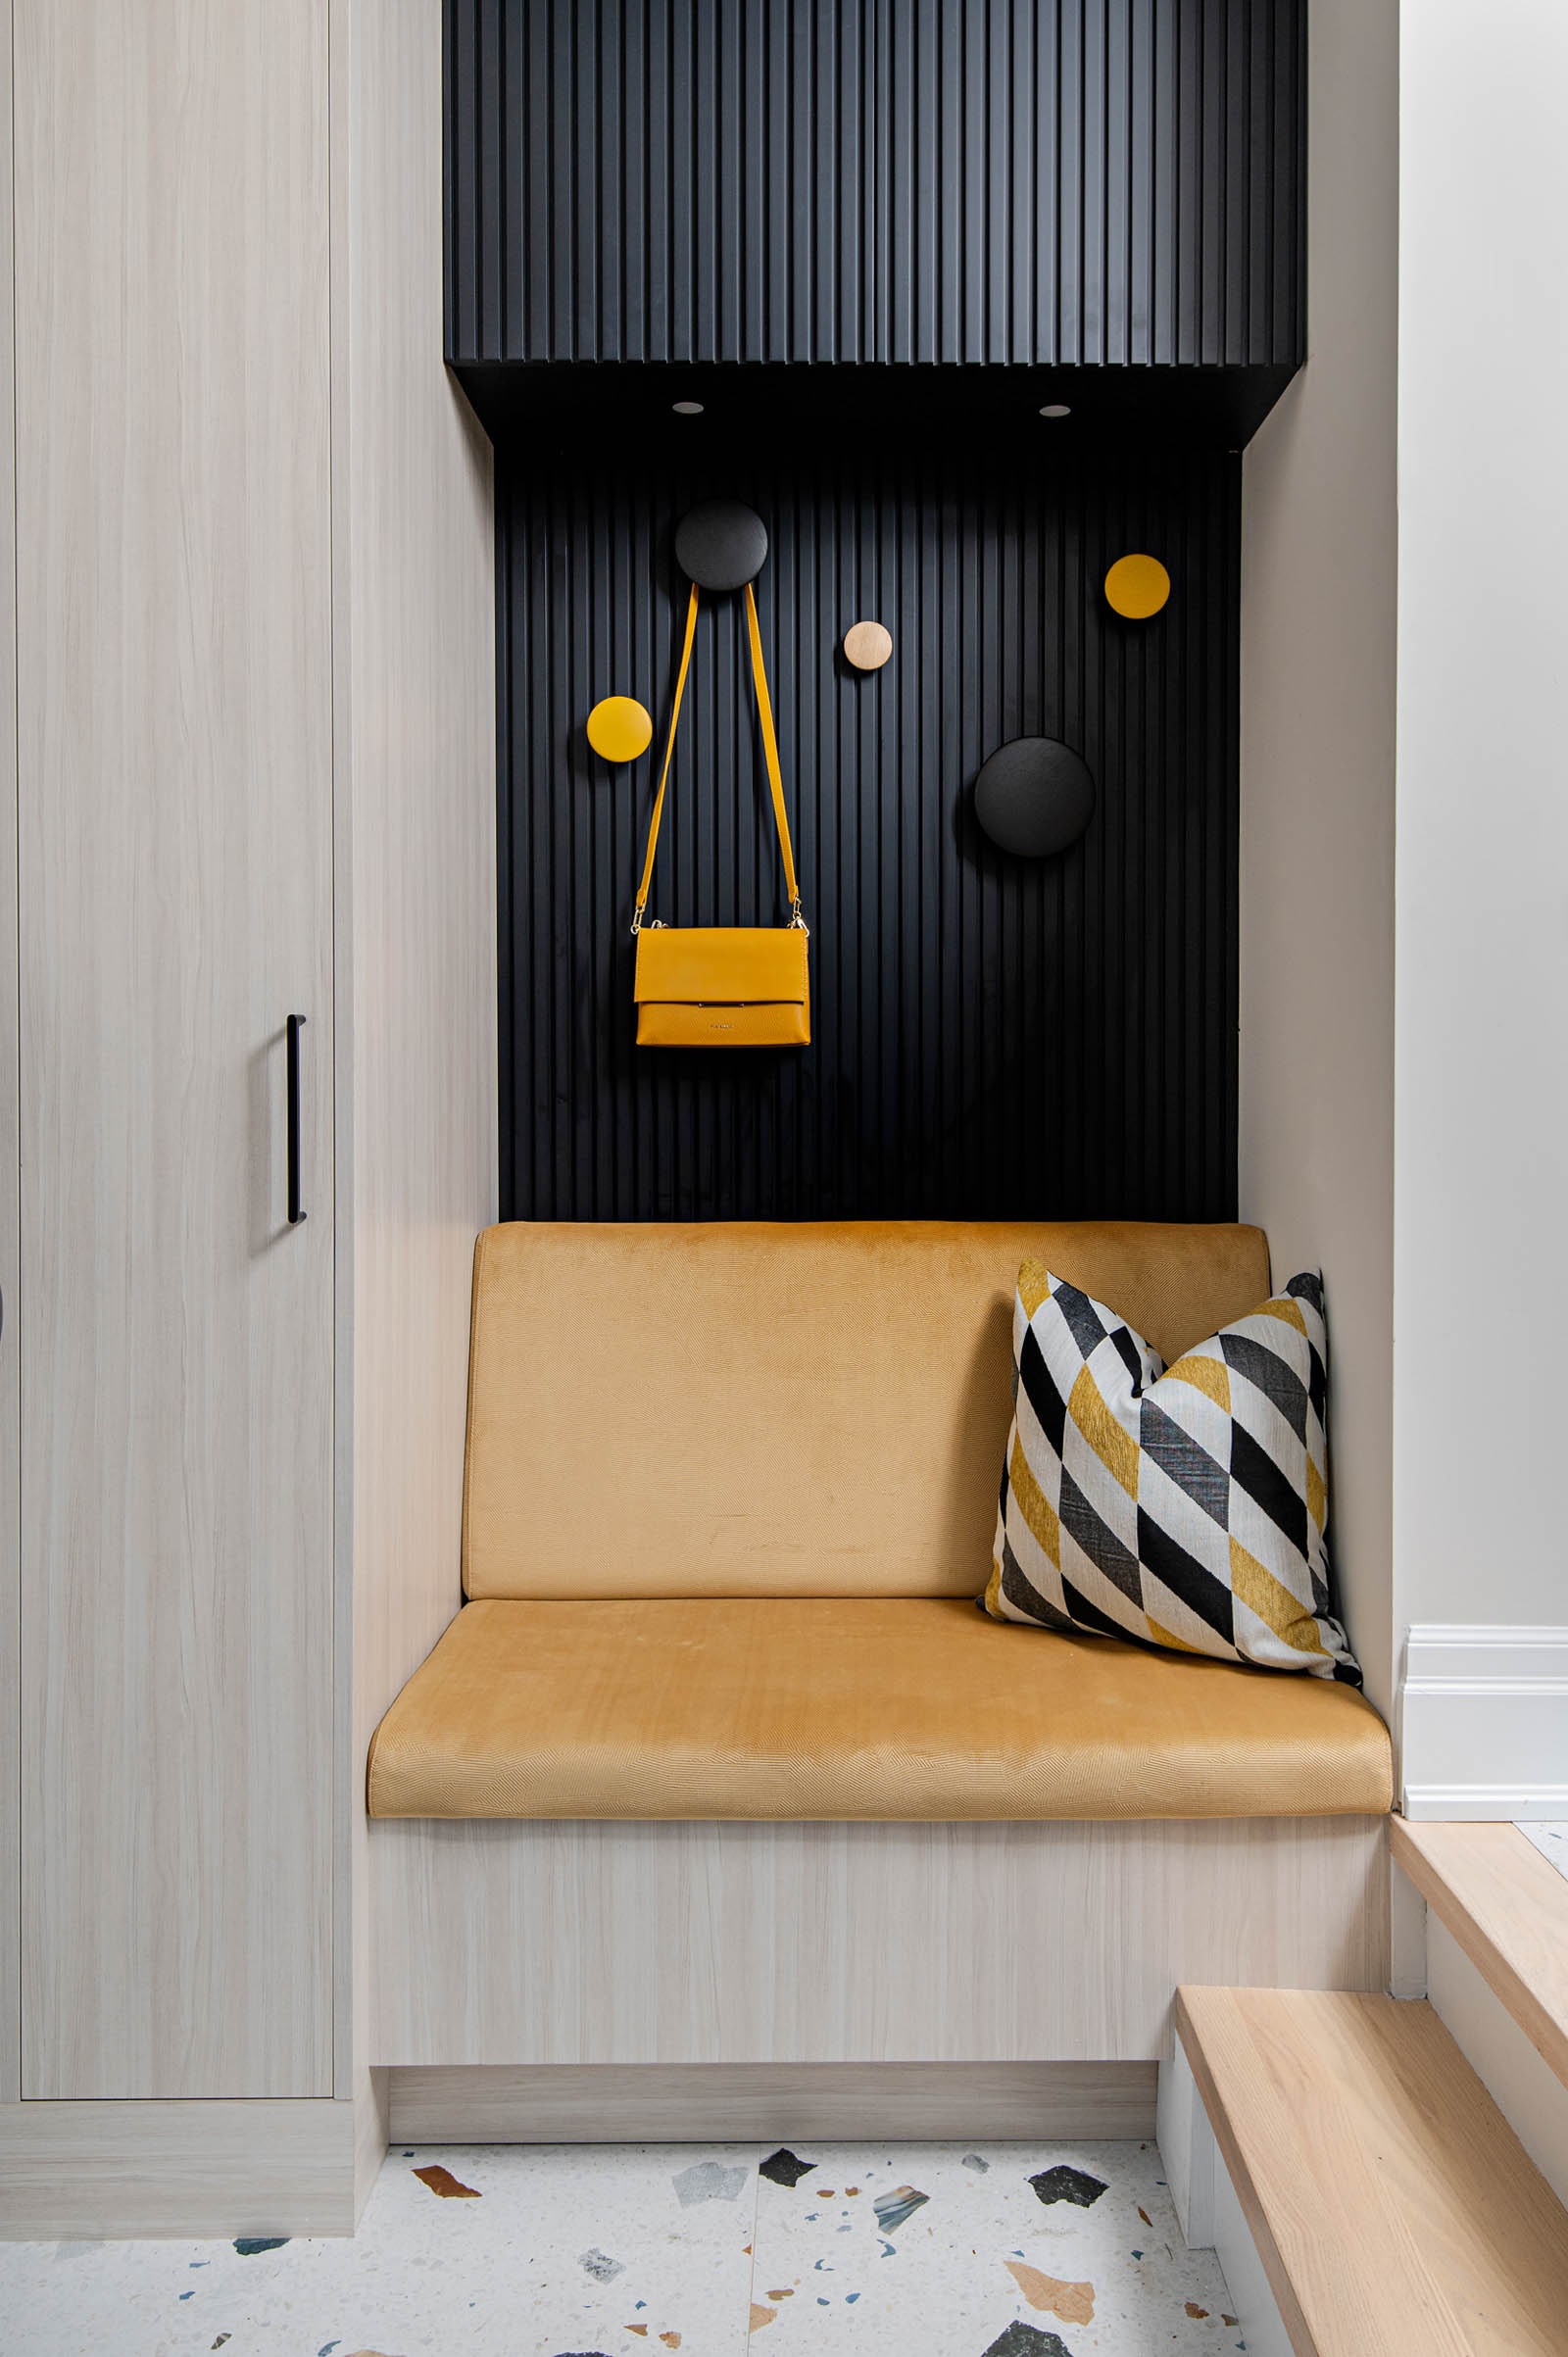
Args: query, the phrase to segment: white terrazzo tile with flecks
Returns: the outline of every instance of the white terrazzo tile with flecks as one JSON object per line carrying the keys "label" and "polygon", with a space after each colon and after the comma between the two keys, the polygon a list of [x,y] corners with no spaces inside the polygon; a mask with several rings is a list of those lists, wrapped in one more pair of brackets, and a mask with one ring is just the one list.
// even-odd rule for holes
{"label": "white terrazzo tile with flecks", "polygon": [[[34,2357],[729,2357],[848,2350],[908,2357],[1201,2357],[1243,2346],[1212,2253],[1183,2249],[1153,2145],[802,2145],[799,2183],[767,2146],[397,2148],[389,2155],[354,2240],[0,2243],[0,2342]],[[1056,2168],[1104,2185],[1088,2203],[1043,2200],[1028,2181]],[[419,2171],[446,2172],[464,2191],[435,2192]]]}
{"label": "white terrazzo tile with flecks", "polygon": [[1243,2345],[1214,2254],[1185,2249],[1153,2144],[801,2146],[795,2157],[817,2165],[792,2187],[763,2176],[759,2185],[752,2320],[762,2357],[846,2350],[1009,2357],[1107,2357],[1156,2350],[1178,2357],[1210,2357]]}
{"label": "white terrazzo tile with flecks", "polygon": [[1518,1828],[1537,1848],[1564,1877],[1568,1879],[1568,1822],[1554,1821],[1537,1821],[1519,1824]]}
{"label": "white terrazzo tile with flecks", "polygon": [[[232,2243],[0,2244],[0,2307],[8,2345],[43,2357],[93,2350],[119,2357],[190,2357],[221,2347],[227,2357],[557,2357],[557,2353],[681,2350],[681,2357],[740,2357],[746,2343],[758,2149],[484,2146],[389,2154],[354,2240],[298,2238],[245,2255]],[[437,2196],[413,2172],[442,2165],[473,2195]],[[708,2198],[682,2203],[674,2180],[715,2162]]]}

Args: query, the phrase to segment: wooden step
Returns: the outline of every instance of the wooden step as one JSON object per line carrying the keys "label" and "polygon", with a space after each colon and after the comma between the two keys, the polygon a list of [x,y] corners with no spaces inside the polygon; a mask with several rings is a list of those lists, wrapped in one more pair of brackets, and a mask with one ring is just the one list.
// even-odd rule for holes
{"label": "wooden step", "polygon": [[1563,2357],[1568,2347],[1568,2219],[1443,2025],[1425,2003],[1328,1992],[1184,1988],[1176,1995],[1177,2028],[1228,2172],[1297,2357]]}
{"label": "wooden step", "polygon": [[1513,1825],[1479,1823],[1409,1824],[1397,1817],[1391,1820],[1391,1853],[1560,2081],[1568,2087],[1568,1882]]}

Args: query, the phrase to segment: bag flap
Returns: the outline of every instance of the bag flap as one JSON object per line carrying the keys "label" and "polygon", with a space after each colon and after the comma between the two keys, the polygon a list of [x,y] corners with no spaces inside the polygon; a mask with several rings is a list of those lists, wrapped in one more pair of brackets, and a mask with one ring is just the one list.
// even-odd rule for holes
{"label": "bag flap", "polygon": [[720,1004],[806,1001],[808,991],[808,934],[800,927],[687,928],[663,926],[644,929],[638,934],[634,991],[635,1001]]}

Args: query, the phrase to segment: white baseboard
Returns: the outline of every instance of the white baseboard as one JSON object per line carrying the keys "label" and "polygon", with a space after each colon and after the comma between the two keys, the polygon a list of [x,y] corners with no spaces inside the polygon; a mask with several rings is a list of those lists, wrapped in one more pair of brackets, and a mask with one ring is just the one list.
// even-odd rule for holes
{"label": "white baseboard", "polygon": [[1521,1823],[1568,1821],[1568,1786],[1485,1785],[1478,1784],[1453,1785],[1405,1785],[1401,1812],[1411,1823]]}
{"label": "white baseboard", "polygon": [[30,2239],[349,2235],[354,2231],[355,2104],[331,2100],[330,2099],[27,2101],[0,2106],[0,2240]]}
{"label": "white baseboard", "polygon": [[1568,1815],[1568,1626],[1505,1626],[1427,1624],[1407,1632],[1399,1707],[1402,1811],[1412,1822],[1550,1820]]}

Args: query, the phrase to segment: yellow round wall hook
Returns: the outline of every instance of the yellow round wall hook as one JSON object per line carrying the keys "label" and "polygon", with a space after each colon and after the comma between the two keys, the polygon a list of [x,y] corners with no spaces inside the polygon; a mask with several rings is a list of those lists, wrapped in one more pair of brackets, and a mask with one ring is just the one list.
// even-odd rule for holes
{"label": "yellow round wall hook", "polygon": [[597,703],[587,717],[586,732],[591,749],[607,761],[622,763],[638,759],[647,749],[652,739],[652,721],[649,713],[640,702],[630,697],[610,696]]}
{"label": "yellow round wall hook", "polygon": [[1112,610],[1126,619],[1149,619],[1164,607],[1172,593],[1168,569],[1155,558],[1143,552],[1124,555],[1110,565],[1104,579],[1104,594]]}

